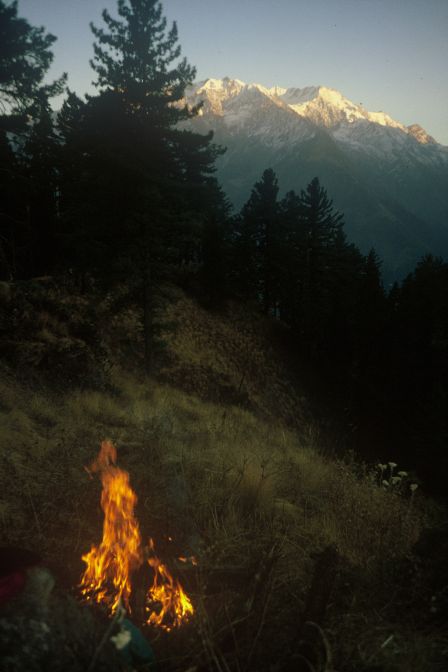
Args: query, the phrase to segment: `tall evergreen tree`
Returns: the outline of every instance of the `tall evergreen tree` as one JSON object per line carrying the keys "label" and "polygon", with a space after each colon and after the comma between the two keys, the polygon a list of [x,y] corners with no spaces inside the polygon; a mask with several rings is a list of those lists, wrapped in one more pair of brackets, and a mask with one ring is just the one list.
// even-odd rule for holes
{"label": "tall evergreen tree", "polygon": [[280,299],[280,317],[298,331],[302,320],[304,277],[307,243],[307,233],[303,217],[300,197],[293,191],[289,191],[279,204],[279,237],[281,249],[281,264],[279,269]]}
{"label": "tall evergreen tree", "polygon": [[[53,183],[54,165],[50,168],[49,163],[54,141],[52,136],[49,99],[63,91],[66,75],[49,84],[44,83],[44,78],[53,58],[51,47],[56,38],[41,28],[34,27],[17,15],[17,2],[7,3],[0,1],[0,191],[6,192],[0,214],[0,271],[5,278],[23,277],[34,273],[49,270],[49,230],[54,227],[55,201],[55,191]],[[14,142],[9,141],[13,134]]]}
{"label": "tall evergreen tree", "polygon": [[90,99],[82,113],[82,132],[78,139],[78,154],[82,157],[80,183],[89,185],[80,209],[89,223],[83,230],[94,240],[93,248],[100,252],[95,264],[98,271],[126,279],[141,293],[147,370],[151,365],[153,349],[155,290],[167,265],[197,257],[200,249],[201,223],[209,214],[209,205],[218,194],[213,176],[215,158],[220,150],[211,144],[211,136],[200,136],[180,128],[179,124],[196,113],[182,104],[185,88],[194,78],[195,70],[180,55],[176,23],[168,28],[160,3],[155,0],[118,0],[118,17],[113,17],[106,9],[103,13],[104,29],[91,25],[95,37],[93,66],[100,95]]}
{"label": "tall evergreen tree", "polygon": [[246,289],[248,295],[260,301],[266,314],[273,314],[277,307],[279,296],[279,275],[280,261],[278,204],[277,199],[279,189],[277,177],[272,169],[268,169],[263,172],[261,180],[255,184],[249,199],[243,208],[239,219],[235,242],[239,268],[239,278],[241,283]]}
{"label": "tall evergreen tree", "polygon": [[343,217],[339,212],[335,211],[332,202],[316,176],[309,184],[306,189],[301,191],[300,202],[301,211],[300,215],[306,238],[306,246],[303,271],[302,292],[302,318],[301,331],[304,342],[308,344],[309,353],[315,352],[324,330],[330,308],[330,296],[329,287],[331,283],[332,261],[332,253],[337,243],[343,223]]}
{"label": "tall evergreen tree", "polygon": [[328,292],[329,306],[328,319],[325,330],[326,337],[325,342],[328,356],[334,360],[339,372],[343,377],[348,372],[355,344],[355,329],[357,316],[358,300],[364,264],[364,257],[356,246],[348,243],[342,227],[337,232],[336,237],[329,251],[329,268],[330,284]]}
{"label": "tall evergreen tree", "polygon": [[32,275],[50,274],[54,270],[57,259],[58,215],[58,192],[59,188],[57,167],[58,141],[55,132],[52,112],[46,99],[37,113],[21,153],[23,171],[28,187],[27,219],[30,231],[30,266],[27,272]]}
{"label": "tall evergreen tree", "polygon": [[366,357],[371,349],[374,342],[378,347],[378,342],[383,332],[385,316],[386,316],[386,298],[382,282],[381,271],[381,261],[374,249],[371,249],[365,258],[362,270],[358,303],[357,315],[358,335],[358,349],[361,357]]}
{"label": "tall evergreen tree", "polygon": [[[36,111],[36,104],[43,99],[47,99],[62,92],[66,78],[65,74],[55,82],[45,85],[43,81],[53,59],[51,48],[57,37],[45,32],[44,27],[32,27],[26,19],[18,17],[18,5],[17,1],[8,4],[0,0],[0,118],[5,124],[5,116],[11,118],[7,129],[17,129],[17,122],[21,121],[23,126],[25,119],[25,115],[33,115]],[[11,116],[15,116],[16,124],[12,123]]]}

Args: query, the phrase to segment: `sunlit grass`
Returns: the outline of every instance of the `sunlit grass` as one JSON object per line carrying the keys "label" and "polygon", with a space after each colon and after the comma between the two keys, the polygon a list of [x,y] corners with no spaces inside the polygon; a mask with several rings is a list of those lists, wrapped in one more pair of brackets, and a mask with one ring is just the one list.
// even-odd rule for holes
{"label": "sunlit grass", "polygon": [[[205,402],[166,385],[144,384],[123,374],[123,389],[113,395],[97,391],[78,391],[57,399],[19,389],[11,383],[9,398],[14,399],[14,407],[4,411],[0,435],[7,469],[14,471],[16,479],[31,477],[37,497],[53,496],[46,488],[46,473],[57,465],[67,473],[59,485],[61,491],[78,487],[78,497],[88,485],[83,467],[95,453],[100,440],[107,435],[116,442],[135,480],[143,478],[146,458],[152,455],[152,481],[170,479],[170,469],[181,469],[184,489],[189,493],[185,513],[204,524],[209,516],[220,507],[224,517],[231,512],[241,523],[258,516],[279,520],[286,526],[295,526],[317,546],[333,543],[351,563],[368,566],[372,561],[408,551],[418,536],[422,521],[418,510],[409,512],[409,501],[378,488],[370,479],[357,477],[349,467],[322,457],[316,446],[304,445],[297,433],[285,428],[276,428],[245,410],[229,407],[224,412],[222,406]],[[16,481],[8,477],[2,488],[2,496],[19,511],[23,503]],[[158,491],[144,494],[158,500],[166,489],[165,483]],[[25,530],[15,530],[15,536],[33,534],[33,525]],[[35,489],[40,482],[42,493]],[[70,536],[64,542],[70,547]],[[159,501],[160,508],[168,502]]]}

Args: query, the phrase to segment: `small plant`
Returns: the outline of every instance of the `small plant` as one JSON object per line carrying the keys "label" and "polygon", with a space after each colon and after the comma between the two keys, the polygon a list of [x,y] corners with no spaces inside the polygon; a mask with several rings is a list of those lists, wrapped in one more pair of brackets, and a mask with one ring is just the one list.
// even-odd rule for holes
{"label": "small plant", "polygon": [[374,479],[378,481],[379,486],[386,490],[404,495],[411,490],[411,501],[418,487],[418,483],[409,483],[409,474],[407,471],[401,470],[395,473],[395,469],[399,466],[394,462],[388,462],[387,464],[379,463],[377,465],[377,475]]}

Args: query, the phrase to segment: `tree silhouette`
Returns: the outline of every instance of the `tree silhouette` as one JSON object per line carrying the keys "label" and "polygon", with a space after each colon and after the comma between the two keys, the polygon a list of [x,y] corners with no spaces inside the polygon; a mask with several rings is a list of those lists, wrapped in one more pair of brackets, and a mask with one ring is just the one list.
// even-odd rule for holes
{"label": "tree silhouette", "polygon": [[249,199],[242,209],[238,225],[236,241],[240,281],[246,288],[248,295],[260,301],[266,314],[272,314],[277,305],[279,292],[278,282],[279,278],[278,270],[279,266],[278,211],[277,197],[279,188],[277,177],[272,169],[268,169],[263,172],[261,180],[255,184]]}
{"label": "tree silhouette", "polygon": [[17,16],[18,5],[17,1],[7,4],[0,0],[0,114],[8,116],[13,115],[20,115],[21,122],[25,121],[24,115],[31,114],[36,110],[36,103],[62,93],[66,78],[65,74],[52,84],[43,84],[43,79],[51,64],[53,57],[50,47],[55,41],[57,37],[45,32],[44,28],[31,26],[26,20]]}
{"label": "tree silhouette", "polygon": [[56,194],[54,182],[54,156],[50,159],[54,146],[50,113],[49,99],[63,91],[66,75],[62,76],[51,84],[44,84],[44,77],[54,57],[50,48],[56,39],[53,35],[46,33],[44,28],[35,28],[17,14],[17,2],[7,3],[0,1],[0,189],[4,194],[0,216],[0,271],[5,278],[13,279],[49,271],[50,257],[47,253],[50,231],[54,229]]}
{"label": "tree silhouette", "polygon": [[306,189],[301,191],[300,200],[300,213],[301,221],[305,234],[305,253],[304,266],[302,270],[302,316],[303,314],[301,329],[304,340],[308,345],[310,353],[315,352],[316,346],[319,341],[319,335],[324,333],[324,327],[330,306],[329,301],[329,286],[331,282],[332,260],[332,251],[336,244],[342,226],[343,218],[341,214],[334,210],[332,202],[316,176],[309,184]]}
{"label": "tree silhouette", "polygon": [[[98,252],[94,263],[97,273],[112,280],[126,280],[141,296],[147,371],[151,368],[154,347],[155,292],[169,264],[199,259],[202,223],[210,214],[210,210],[220,197],[213,175],[215,158],[221,150],[211,144],[211,135],[201,137],[179,126],[197,112],[189,109],[182,102],[186,86],[193,80],[196,71],[180,55],[176,23],[168,28],[160,3],[153,0],[119,0],[117,19],[106,10],[102,14],[104,27],[91,26],[95,39],[92,66],[97,76],[98,95],[89,99],[81,114],[80,125],[71,136],[78,155],[74,162],[79,164],[79,188],[74,190],[74,206],[82,211],[83,234],[75,237],[81,247],[89,247],[88,241],[82,242],[84,233],[92,241],[91,249]],[[70,203],[66,202],[67,211],[73,213]]]}

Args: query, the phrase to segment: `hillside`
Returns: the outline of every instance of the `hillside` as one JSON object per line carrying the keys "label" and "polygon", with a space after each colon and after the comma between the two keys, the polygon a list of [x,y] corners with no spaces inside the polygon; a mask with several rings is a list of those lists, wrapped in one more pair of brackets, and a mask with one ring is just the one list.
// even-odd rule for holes
{"label": "hillside", "polygon": [[[41,552],[63,587],[74,590],[82,571],[81,557],[100,534],[99,482],[88,477],[84,467],[92,462],[104,437],[117,445],[119,464],[128,471],[139,500],[137,511],[143,534],[154,538],[185,583],[197,612],[190,625],[169,634],[147,631],[163,670],[271,670],[306,669],[355,672],[379,670],[429,672],[445,669],[448,642],[442,628],[446,605],[441,594],[447,578],[434,547],[443,551],[443,513],[418,490],[413,494],[407,475],[393,482],[393,466],[380,473],[374,466],[324,456],[306,390],[297,381],[281,343],[280,328],[247,307],[230,303],[223,312],[208,312],[177,287],[166,287],[166,301],[159,311],[162,340],[156,374],[147,380],[141,373],[142,347],[138,311],[118,293],[106,295],[93,291],[86,294],[44,278],[13,289],[14,297],[3,295],[1,308],[2,358],[0,397],[2,459],[0,507],[2,543],[26,546]],[[299,623],[313,611],[313,575],[319,557],[335,557],[331,571],[333,591],[319,612],[324,636],[299,642]],[[193,575],[174,562],[174,556],[195,555],[198,569]]]}

